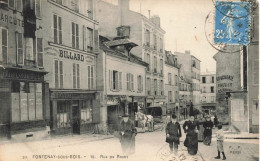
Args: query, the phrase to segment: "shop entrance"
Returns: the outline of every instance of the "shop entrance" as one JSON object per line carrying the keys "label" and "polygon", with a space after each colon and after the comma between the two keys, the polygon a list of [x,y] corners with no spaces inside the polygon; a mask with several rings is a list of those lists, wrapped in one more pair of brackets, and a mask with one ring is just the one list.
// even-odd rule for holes
{"label": "shop entrance", "polygon": [[72,106],[72,117],[73,125],[72,130],[73,128],[73,134],[80,134],[80,116],[79,105],[79,101],[73,101]]}

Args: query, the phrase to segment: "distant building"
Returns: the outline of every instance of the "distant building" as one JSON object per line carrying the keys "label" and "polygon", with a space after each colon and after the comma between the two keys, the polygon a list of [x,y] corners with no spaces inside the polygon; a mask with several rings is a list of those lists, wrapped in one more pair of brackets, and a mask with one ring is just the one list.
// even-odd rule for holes
{"label": "distant building", "polygon": [[179,110],[178,112],[179,106],[179,79],[179,67],[177,59],[177,57],[170,52],[172,51],[165,51],[165,56],[164,75],[165,89],[166,101],[166,109],[177,115],[179,115]]}
{"label": "distant building", "polygon": [[[153,106],[165,106],[164,77],[164,46],[164,37],[165,31],[161,28],[160,23],[160,19],[157,15],[150,18],[148,18],[139,13],[129,10],[129,0],[119,0],[117,5],[102,1],[97,1],[97,18],[99,22],[99,28],[101,35],[108,37],[121,36],[125,36],[129,38],[138,45],[130,51],[135,55],[139,57],[144,61],[148,63],[149,65],[146,72],[146,93],[148,96],[144,104],[144,107]],[[162,113],[165,114],[165,111]],[[113,29],[117,28],[117,30]]]}
{"label": "distant building", "polygon": [[138,106],[143,108],[146,97],[146,93],[145,89],[146,83],[145,77],[148,64],[142,61],[141,58],[137,57],[131,53],[130,54],[130,49],[138,45],[126,38],[117,38],[113,40],[100,36],[100,53],[98,57],[97,82],[99,90],[104,90],[104,99],[100,102],[106,107],[101,109],[101,119],[103,123],[107,123],[109,131],[119,130],[119,124],[122,119],[122,115],[129,114],[131,119],[135,121],[135,114],[138,110]]}
{"label": "distant building", "polygon": [[201,101],[201,111],[202,111],[207,114],[211,114],[215,112],[216,108],[216,74],[212,72],[205,72],[207,73],[203,73],[200,75],[201,79],[200,81],[201,97],[200,95]]}
{"label": "distant building", "polygon": [[[179,52],[175,52],[176,55],[178,60],[179,64],[181,64],[182,72],[183,72],[185,76],[183,79],[184,79],[186,83],[191,83],[191,89],[190,101],[188,104],[189,107],[190,105],[194,108],[193,109],[195,108],[199,110],[200,108],[200,60],[195,57],[196,56],[191,55],[190,51],[186,51],[183,53]],[[189,112],[188,115],[190,114]]]}

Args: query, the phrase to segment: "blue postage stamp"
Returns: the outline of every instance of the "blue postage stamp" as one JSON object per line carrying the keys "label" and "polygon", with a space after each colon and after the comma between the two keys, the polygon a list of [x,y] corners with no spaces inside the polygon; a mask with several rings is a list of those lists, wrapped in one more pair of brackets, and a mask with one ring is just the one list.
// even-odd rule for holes
{"label": "blue postage stamp", "polygon": [[215,8],[216,6],[215,13],[215,22],[214,43],[217,44],[221,44],[219,43],[234,45],[248,45],[250,41],[250,3],[246,2],[238,2],[216,1]]}

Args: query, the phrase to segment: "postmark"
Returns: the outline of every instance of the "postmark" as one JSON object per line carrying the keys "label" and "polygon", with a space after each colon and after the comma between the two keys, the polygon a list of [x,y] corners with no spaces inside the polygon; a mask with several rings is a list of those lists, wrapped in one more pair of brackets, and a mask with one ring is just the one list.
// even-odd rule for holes
{"label": "postmark", "polygon": [[214,43],[217,44],[221,43],[233,45],[248,45],[250,41],[250,4],[247,2],[234,2],[216,1],[215,18],[215,22],[214,39]]}

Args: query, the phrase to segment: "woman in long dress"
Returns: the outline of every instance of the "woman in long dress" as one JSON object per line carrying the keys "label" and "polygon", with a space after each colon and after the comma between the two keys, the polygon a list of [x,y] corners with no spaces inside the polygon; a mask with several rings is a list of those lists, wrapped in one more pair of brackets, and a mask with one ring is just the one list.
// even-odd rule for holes
{"label": "woman in long dress", "polygon": [[184,146],[186,146],[189,154],[192,155],[196,155],[198,150],[198,134],[199,126],[198,122],[194,120],[194,116],[190,116],[190,120],[189,121],[185,121],[185,123],[183,125],[184,132],[186,133],[186,138],[184,142]]}
{"label": "woman in long dress", "polygon": [[212,134],[212,130],[213,126],[214,126],[212,121],[211,120],[209,116],[208,117],[207,115],[206,120],[203,125],[203,126],[205,129],[203,135],[204,133],[204,138],[203,142],[205,145],[209,145],[211,144]]}
{"label": "woman in long dress", "polygon": [[198,141],[201,142],[202,142],[204,138],[203,134],[204,130],[203,123],[204,125],[205,120],[202,114],[201,114],[198,119],[199,126]]}
{"label": "woman in long dress", "polygon": [[134,153],[135,153],[135,137],[137,133],[137,132],[135,128],[134,123],[130,120],[128,115],[127,114],[123,116],[123,119],[120,124],[121,140],[120,138],[121,146],[122,150],[125,155],[130,155]]}

